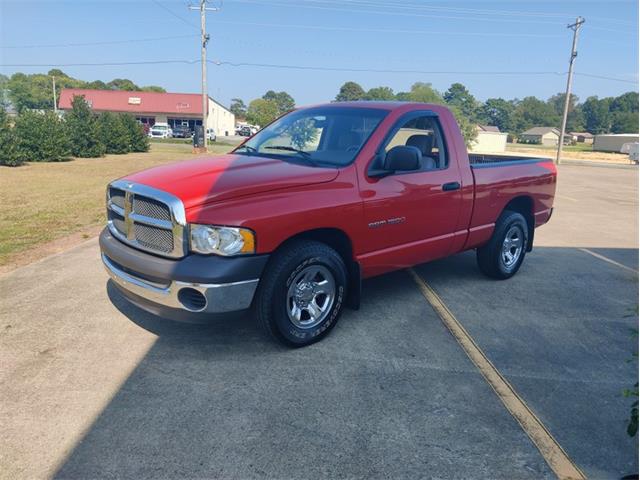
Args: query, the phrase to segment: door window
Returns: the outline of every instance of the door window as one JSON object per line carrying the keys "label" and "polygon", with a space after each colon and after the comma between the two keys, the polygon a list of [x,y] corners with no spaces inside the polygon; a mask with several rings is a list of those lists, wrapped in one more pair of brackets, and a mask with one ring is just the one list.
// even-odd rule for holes
{"label": "door window", "polygon": [[422,160],[421,165],[421,170],[431,170],[444,169],[448,167],[448,160],[443,140],[443,136],[437,118],[432,115],[425,115],[412,118],[403,122],[393,135],[386,145],[384,151],[385,155],[392,148],[399,145],[413,146],[420,150]]}

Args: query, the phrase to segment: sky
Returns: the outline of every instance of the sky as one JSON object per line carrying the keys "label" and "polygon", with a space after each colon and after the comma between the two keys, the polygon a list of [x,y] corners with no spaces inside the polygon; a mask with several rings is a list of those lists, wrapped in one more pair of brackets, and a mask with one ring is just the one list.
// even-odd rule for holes
{"label": "sky", "polygon": [[[480,100],[498,97],[510,99],[533,95],[544,99],[564,90],[573,33],[567,27],[579,15],[587,19],[579,35],[573,92],[582,100],[592,95],[613,96],[638,88],[638,2],[634,0],[441,1],[421,0],[210,0],[208,5],[220,10],[207,12],[207,29],[211,37],[208,55],[208,89],[211,96],[227,106],[232,98],[242,98],[246,103],[270,90],[289,92],[299,105],[331,101],[345,81],[356,81],[364,87],[389,86],[395,91],[407,91],[414,82],[427,82],[443,92],[454,82],[461,82]],[[200,92],[200,12],[188,9],[189,0],[50,0],[46,1],[0,0],[0,73],[42,73],[57,67],[74,77],[89,81],[128,78],[140,85],[160,85],[170,92]],[[125,65],[77,65],[98,63],[132,63]]]}

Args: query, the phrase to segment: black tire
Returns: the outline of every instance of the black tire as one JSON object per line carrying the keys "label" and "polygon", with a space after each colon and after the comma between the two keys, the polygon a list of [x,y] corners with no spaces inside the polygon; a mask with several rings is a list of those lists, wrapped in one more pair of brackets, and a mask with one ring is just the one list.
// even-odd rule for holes
{"label": "black tire", "polygon": [[[523,215],[517,212],[506,210],[499,217],[490,241],[482,247],[477,249],[477,261],[480,271],[489,277],[497,279],[507,279],[515,275],[521,266],[525,256],[528,243],[528,229],[527,222]],[[515,239],[510,246],[505,245],[507,234],[512,239],[517,238],[513,235],[518,235],[519,239],[516,243]],[[514,255],[511,261],[509,255]],[[508,254],[503,248],[508,249]],[[515,244],[520,244],[518,248]]]}
{"label": "black tire", "polygon": [[[280,342],[290,347],[302,347],[318,341],[328,334],[336,324],[342,312],[347,294],[348,277],[346,267],[342,258],[337,252],[325,244],[314,241],[294,241],[274,254],[266,268],[259,285],[255,300],[255,311],[258,322],[267,333]],[[307,272],[313,273],[314,269],[333,277],[334,293],[331,302],[327,303],[323,314],[318,317],[319,324],[314,325],[310,312],[306,312],[310,325],[304,327],[294,324],[295,318],[289,318],[292,304],[290,297],[290,288],[296,290],[292,283]],[[297,322],[305,322],[305,309]],[[325,299],[320,294],[321,302]],[[308,303],[316,302],[315,298]]]}

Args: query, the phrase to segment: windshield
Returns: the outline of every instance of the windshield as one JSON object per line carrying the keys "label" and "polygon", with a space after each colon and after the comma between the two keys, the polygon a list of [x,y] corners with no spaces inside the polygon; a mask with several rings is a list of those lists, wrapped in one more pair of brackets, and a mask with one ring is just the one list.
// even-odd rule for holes
{"label": "windshield", "polygon": [[279,119],[259,132],[245,143],[236,149],[235,153],[256,155],[277,158],[322,166],[343,166],[351,163],[371,134],[388,112],[384,110],[364,108],[336,107],[318,107],[294,111]]}

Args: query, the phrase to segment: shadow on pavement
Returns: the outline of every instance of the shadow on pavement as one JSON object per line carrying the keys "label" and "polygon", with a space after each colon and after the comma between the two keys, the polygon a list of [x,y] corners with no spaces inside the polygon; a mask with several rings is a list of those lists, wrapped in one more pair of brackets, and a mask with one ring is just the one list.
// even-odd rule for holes
{"label": "shadow on pavement", "polygon": [[[111,284],[106,287],[108,295],[118,311],[159,338],[57,472],[58,478],[131,477],[319,478],[325,477],[554,478],[544,460],[443,326],[406,273],[398,272],[366,281],[361,311],[348,311],[329,338],[308,348],[288,350],[265,338],[250,316],[203,325],[179,324],[150,315],[127,302]],[[441,296],[472,336],[574,459],[595,478],[619,476],[637,470],[636,443],[623,435],[629,402],[619,394],[637,374],[637,364],[626,364],[634,346],[627,332],[638,320],[625,317],[637,300],[637,276],[572,248],[538,248],[528,257],[519,275],[506,282],[489,281],[477,271],[473,252],[420,266],[417,270]],[[637,250],[616,252],[621,262],[637,257]]]}

